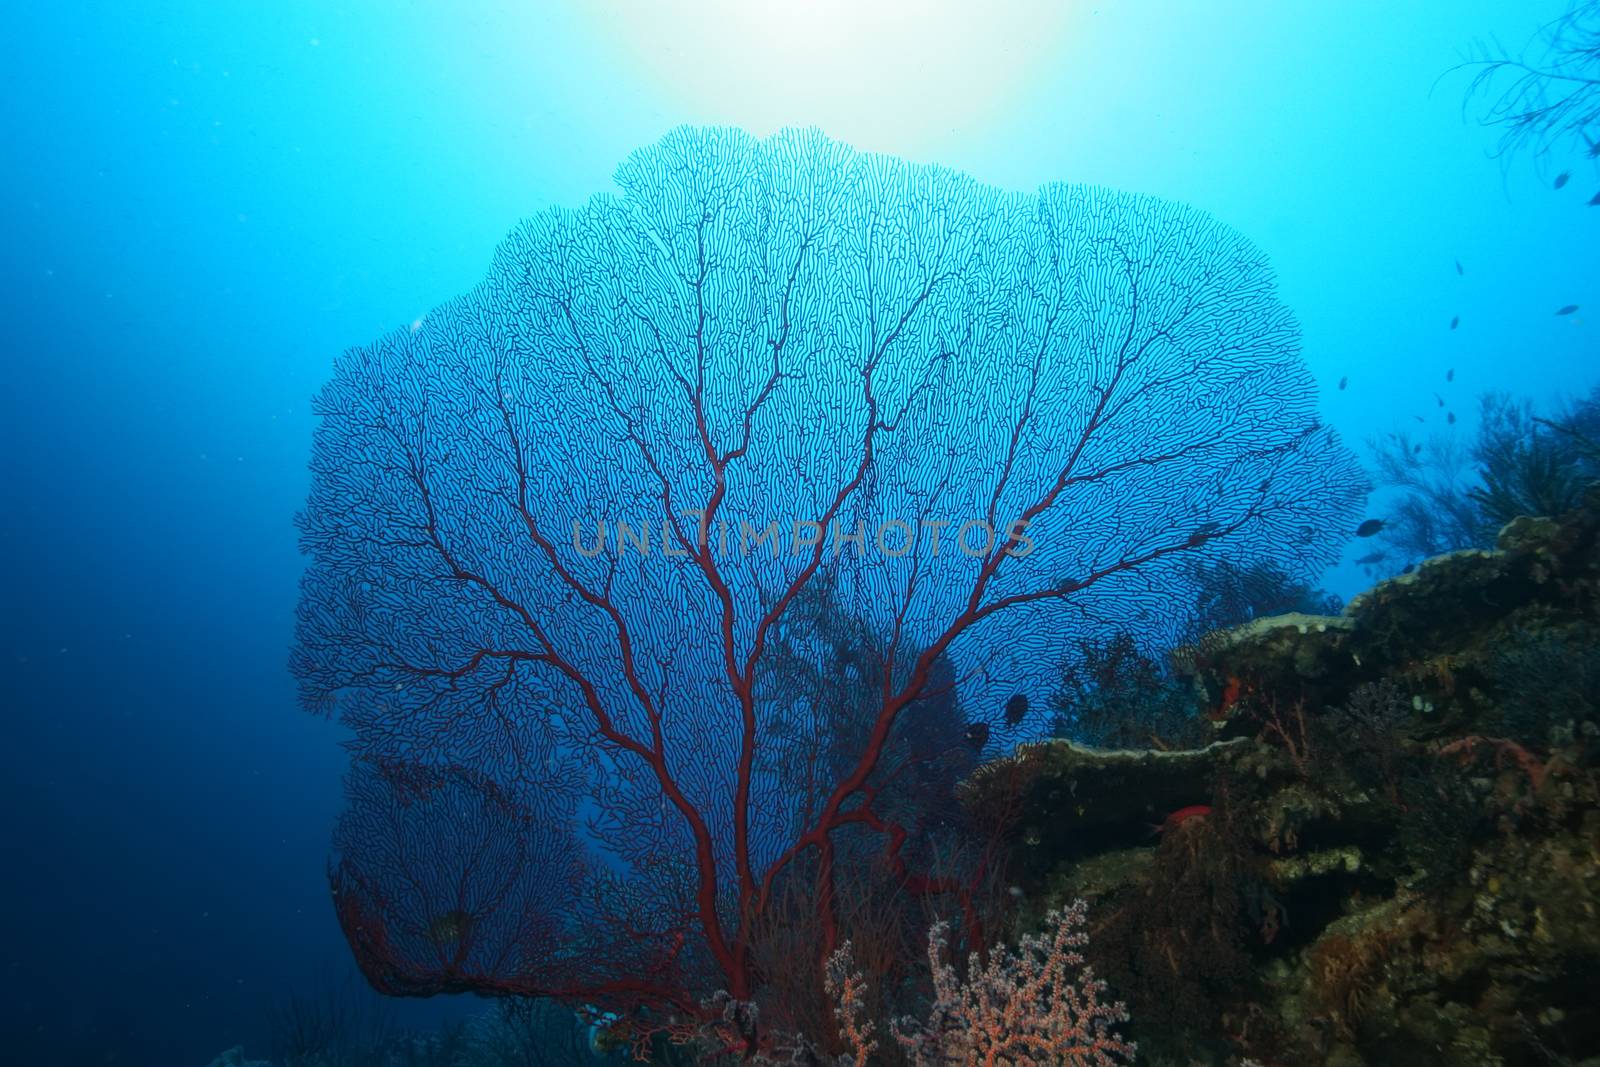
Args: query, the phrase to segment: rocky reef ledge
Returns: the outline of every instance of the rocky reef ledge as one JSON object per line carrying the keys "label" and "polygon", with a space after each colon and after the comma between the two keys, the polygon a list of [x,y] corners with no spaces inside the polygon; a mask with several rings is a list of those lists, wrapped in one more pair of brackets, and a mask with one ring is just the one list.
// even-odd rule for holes
{"label": "rocky reef ledge", "polygon": [[986,765],[962,786],[967,806],[1011,824],[1012,877],[1032,913],[1083,895],[1092,903],[1091,960],[1130,1006],[1143,1060],[1153,1064],[1600,1064],[1600,660],[1600,490],[1591,490],[1582,509],[1558,519],[1522,518],[1503,529],[1495,551],[1445,554],[1356,598],[1337,616],[1283,615],[1212,635],[1182,657],[1217,733],[1213,744],[1184,751],[1096,751],[1062,741],[1023,746],[1013,757]]}

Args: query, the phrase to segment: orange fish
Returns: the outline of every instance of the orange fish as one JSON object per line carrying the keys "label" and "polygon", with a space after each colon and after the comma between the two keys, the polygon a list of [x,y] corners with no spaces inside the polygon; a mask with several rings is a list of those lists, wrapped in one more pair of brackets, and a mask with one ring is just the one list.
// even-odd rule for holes
{"label": "orange fish", "polygon": [[1243,694],[1243,683],[1236,677],[1230,676],[1224,686],[1219,704],[1211,713],[1209,717],[1214,721],[1220,721],[1226,718]]}
{"label": "orange fish", "polygon": [[1211,814],[1213,808],[1208,805],[1190,805],[1175,811],[1168,815],[1159,826],[1152,827],[1152,833],[1164,833],[1173,829],[1192,818],[1203,818]]}

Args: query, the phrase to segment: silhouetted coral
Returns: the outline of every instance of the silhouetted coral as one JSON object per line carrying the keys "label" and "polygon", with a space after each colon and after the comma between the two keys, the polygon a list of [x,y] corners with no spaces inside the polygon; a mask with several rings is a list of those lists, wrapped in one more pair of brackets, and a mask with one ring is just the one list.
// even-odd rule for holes
{"label": "silhouetted coral", "polygon": [[1531,402],[1500,392],[1481,396],[1478,430],[1469,444],[1450,432],[1437,434],[1424,442],[1398,431],[1369,442],[1377,468],[1379,486],[1397,493],[1389,503],[1382,539],[1396,550],[1384,562],[1397,571],[1403,563],[1458,549],[1491,547],[1499,529],[1519,516],[1559,516],[1581,505],[1584,490],[1600,476],[1600,393],[1600,388],[1549,416],[1538,416]]}
{"label": "silhouetted coral", "polygon": [[1075,651],[1061,664],[1060,683],[1050,701],[1055,713],[1053,734],[1096,747],[1189,747],[1206,739],[1205,724],[1199,720],[1192,687],[1173,675],[1162,663],[1139,647],[1132,634],[1120,632],[1104,638],[1075,641]]}

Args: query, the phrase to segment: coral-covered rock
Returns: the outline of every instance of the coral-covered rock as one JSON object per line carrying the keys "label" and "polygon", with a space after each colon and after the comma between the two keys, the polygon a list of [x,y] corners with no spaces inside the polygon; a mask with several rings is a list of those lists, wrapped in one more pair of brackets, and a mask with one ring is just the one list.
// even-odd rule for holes
{"label": "coral-covered rock", "polygon": [[1455,726],[1464,727],[1492,701],[1476,689],[1494,676],[1493,659],[1509,638],[1550,627],[1554,620],[1592,619],[1600,592],[1600,489],[1592,489],[1586,507],[1561,520],[1521,518],[1504,527],[1494,551],[1465,550],[1437,557],[1352,599],[1340,616],[1291,615],[1267,618],[1212,635],[1177,660],[1189,668],[1210,697],[1224,737],[1252,731],[1251,704],[1270,695],[1281,700],[1303,700],[1314,708],[1343,705],[1361,685],[1387,678],[1407,687],[1417,709],[1460,720]]}
{"label": "coral-covered rock", "polygon": [[961,787],[966,802],[974,806],[1012,806],[1019,839],[1032,851],[1058,859],[1103,851],[1106,845],[1154,836],[1174,813],[1209,802],[1219,774],[1253,778],[1283,777],[1286,768],[1268,752],[1241,737],[1190,751],[1095,750],[1061,739],[1020,746],[1012,759],[982,765]]}
{"label": "coral-covered rock", "polygon": [[1591,490],[1586,508],[1558,519],[1520,519],[1505,527],[1495,551],[1443,555],[1358,597],[1338,616],[1285,615],[1210,636],[1183,657],[1208,698],[1220,741],[1189,751],[1096,751],[1061,742],[1024,746],[1010,759],[986,766],[964,785],[963,801],[978,812],[1013,812],[1012,876],[1030,908],[1041,912],[1067,899],[1086,898],[1094,918],[1093,962],[1128,1005],[1142,1049],[1154,1062],[1379,1064],[1405,1061],[1460,1064],[1577,1063],[1600,1057],[1600,1015],[1591,1004],[1600,966],[1600,490]]}

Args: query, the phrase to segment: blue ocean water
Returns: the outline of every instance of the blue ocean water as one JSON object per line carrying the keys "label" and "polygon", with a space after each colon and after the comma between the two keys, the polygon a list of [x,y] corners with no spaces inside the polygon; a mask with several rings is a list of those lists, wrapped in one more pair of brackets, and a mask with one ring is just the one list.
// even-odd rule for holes
{"label": "blue ocean water", "polygon": [[[1173,5],[930,5],[618,3],[591,4],[61,4],[14,12],[5,87],[3,284],[10,321],[4,404],[6,727],[0,758],[8,927],[3,1013],[6,1062],[201,1064],[231,1045],[261,1046],[273,999],[348,971],[347,950],[329,904],[325,865],[345,764],[340,727],[298,711],[287,663],[303,561],[292,520],[307,498],[313,397],[341,351],[411,322],[482,280],[496,245],[519,219],[608,190],[619,162],[680,124],[737,126],[757,135],[805,125],[860,149],[953,168],[1008,191],[1070,180],[1188,203],[1241,232],[1266,254],[1300,323],[1324,418],[1352,444],[1434,414],[1445,387],[1467,433],[1481,392],[1505,388],[1544,404],[1583,394],[1595,383],[1598,209],[1584,206],[1600,185],[1594,164],[1492,154],[1500,134],[1477,124],[1460,63],[1486,42],[1519,46],[1563,5],[1465,2]],[[1346,596],[1367,585],[1354,542],[1322,584]],[[395,1007],[419,1025],[473,1005],[438,1000]]]}

